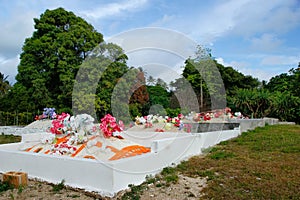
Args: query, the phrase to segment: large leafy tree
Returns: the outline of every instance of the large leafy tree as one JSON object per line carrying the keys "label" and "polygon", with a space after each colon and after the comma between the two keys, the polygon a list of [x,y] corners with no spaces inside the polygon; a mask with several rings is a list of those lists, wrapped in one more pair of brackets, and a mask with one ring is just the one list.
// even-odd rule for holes
{"label": "large leafy tree", "polygon": [[28,102],[34,109],[40,109],[46,106],[54,106],[58,108],[71,108],[72,102],[72,93],[75,76],[81,64],[91,50],[98,44],[103,41],[103,36],[99,33],[88,23],[84,19],[77,17],[74,13],[66,11],[62,8],[51,10],[47,10],[38,18],[34,19],[35,24],[34,26],[35,30],[32,37],[26,39],[22,51],[20,58],[20,63],[18,67],[18,73],[16,77],[18,87],[24,89],[30,98]]}
{"label": "large leafy tree", "polygon": [[288,73],[283,73],[271,78],[270,81],[264,87],[274,94],[272,98],[274,104],[274,108],[271,113],[271,116],[278,118],[283,121],[292,121],[300,123],[300,90],[299,86],[300,78],[300,62],[297,69],[292,68]]}
{"label": "large leafy tree", "polygon": [[[117,100],[113,100],[113,93],[118,84],[118,97],[121,99],[128,99],[124,92],[124,91],[128,91],[129,83],[125,81],[120,83],[121,79],[124,79],[124,74],[128,73],[128,68],[126,64],[127,57],[119,46],[111,43],[105,43],[103,42],[94,49],[83,63],[76,77],[73,93],[73,109],[75,114],[82,113],[86,113],[94,115],[97,114],[98,117],[101,117],[107,113],[111,113],[112,109],[111,104]],[[129,80],[133,78],[130,76]]]}
{"label": "large leafy tree", "polygon": [[278,91],[282,92],[287,91],[289,91],[292,95],[300,97],[300,91],[299,87],[300,77],[300,62],[298,68],[294,69],[295,68],[290,69],[288,73],[283,73],[274,77],[273,76],[265,87],[269,90],[273,92]]}
{"label": "large leafy tree", "polygon": [[251,89],[256,88],[258,87],[260,83],[257,78],[253,78],[253,77],[249,75],[245,75],[237,71],[231,67],[230,66],[226,67],[216,62],[216,66],[217,66],[222,78],[226,91],[226,95],[231,97],[235,95],[238,89]]}
{"label": "large leafy tree", "polygon": [[292,95],[289,91],[287,91],[281,92],[277,91],[272,94],[271,98],[273,103],[273,108],[270,115],[271,116],[275,117],[282,121],[293,121],[299,123],[300,121],[299,117],[300,111],[300,98]]}
{"label": "large leafy tree", "polygon": [[207,110],[219,108],[223,108],[226,106],[225,97],[225,91],[221,76],[216,64],[211,55],[209,49],[206,49],[200,46],[199,45],[195,53],[195,58],[190,58],[186,60],[185,64],[186,64],[182,74],[185,79],[191,84],[195,93],[198,97],[199,101],[199,110]]}

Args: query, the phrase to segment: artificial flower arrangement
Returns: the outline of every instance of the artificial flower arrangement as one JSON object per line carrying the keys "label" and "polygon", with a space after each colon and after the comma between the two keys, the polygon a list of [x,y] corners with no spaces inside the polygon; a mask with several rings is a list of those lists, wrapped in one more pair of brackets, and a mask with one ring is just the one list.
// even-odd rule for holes
{"label": "artificial flower arrangement", "polygon": [[47,108],[47,107],[43,109],[43,114],[41,115],[37,115],[35,116],[35,120],[50,119],[55,119],[57,115],[55,111],[55,108]]}
{"label": "artificial flower arrangement", "polygon": [[108,138],[114,136],[113,134],[116,132],[120,132],[124,130],[120,127],[123,125],[124,126],[122,121],[119,121],[119,125],[116,121],[116,118],[110,115],[111,114],[106,114],[101,120],[100,128],[104,136],[104,137]]}
{"label": "artificial flower arrangement", "polygon": [[134,156],[146,153],[151,152],[151,148],[142,146],[132,141],[124,139],[118,133],[124,130],[124,125],[122,121],[117,122],[116,118],[108,114],[103,117],[99,126],[95,126],[93,122],[95,120],[89,115],[85,114],[77,115],[76,117],[71,116],[67,113],[63,113],[54,120],[50,130],[52,134],[46,134],[37,144],[35,140],[23,144],[19,149],[27,152],[44,154],[53,155],[74,157],[90,159],[98,159],[107,161],[120,159]]}
{"label": "artificial flower arrangement", "polygon": [[184,115],[180,113],[179,115],[178,113],[178,116],[173,118],[169,117],[166,117],[166,121],[167,123],[171,123],[176,127],[178,127],[181,131],[182,126],[183,128],[183,124],[182,120],[184,117]]}
{"label": "artificial flower arrangement", "polygon": [[179,128],[177,129],[179,130],[190,131],[189,127],[184,129],[184,124],[182,120],[183,119],[186,117],[184,115],[180,113],[177,117],[172,118],[167,116],[163,117],[158,115],[150,115],[141,117],[137,116],[135,119],[135,125],[144,125],[144,128],[152,128],[154,123],[163,123],[165,124],[163,128],[157,128],[153,131],[158,132],[165,132],[165,130],[171,130],[172,126]]}
{"label": "artificial flower arrangement", "polygon": [[223,118],[223,120],[229,119],[231,118],[240,117],[232,113],[230,108],[229,107],[225,107],[227,108],[215,110],[206,112],[196,113],[192,113],[194,114],[192,118],[195,122],[200,122],[198,123],[205,122],[210,121],[210,120],[218,118]]}
{"label": "artificial flower arrangement", "polygon": [[[105,144],[105,138],[109,138],[114,136],[115,138],[124,139],[119,135],[115,132],[120,132],[124,130],[124,125],[122,121],[117,122],[115,117],[114,117],[109,114],[105,115],[101,120],[100,126],[98,127],[94,125],[94,118],[87,114],[82,114],[75,117],[67,113],[62,113],[55,118],[52,122],[52,126],[49,131],[54,134],[48,135],[41,139],[41,143],[45,145],[50,145],[50,149],[44,153],[54,155],[70,155],[74,156],[84,148],[88,145],[90,146],[92,141],[89,141],[89,138],[93,139],[98,136],[102,136],[103,140],[102,143]],[[38,153],[41,149],[37,149],[34,153]],[[103,149],[107,149],[105,145],[102,145]],[[95,139],[93,142],[96,143]],[[27,150],[30,151],[30,148]]]}

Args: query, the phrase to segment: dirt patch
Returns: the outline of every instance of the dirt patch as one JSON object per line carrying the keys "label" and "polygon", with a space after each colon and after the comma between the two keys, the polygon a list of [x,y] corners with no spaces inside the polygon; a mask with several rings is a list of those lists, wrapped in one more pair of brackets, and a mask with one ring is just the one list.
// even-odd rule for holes
{"label": "dirt patch", "polygon": [[158,187],[159,183],[153,184],[149,184],[147,189],[141,194],[141,199],[148,200],[158,199],[171,200],[182,200],[187,199],[191,200],[198,199],[202,196],[202,190],[206,185],[207,180],[204,178],[196,177],[198,178],[193,178],[181,175],[179,175],[179,178],[178,183],[172,183],[168,186],[164,186]]}
{"label": "dirt patch", "polygon": [[[111,200],[120,200],[124,194],[131,189],[121,191],[112,198],[107,197],[103,197],[96,193],[92,192],[88,192],[84,190],[65,186],[58,190],[54,191],[58,184],[53,184],[37,180],[38,179],[29,179],[27,187],[22,187],[15,189],[11,189],[0,193],[0,200],[14,199],[23,200],[31,200],[35,199],[40,200],[51,200],[56,199],[69,200],[73,199],[88,200],[96,199]],[[150,200],[160,199],[181,200],[186,199],[190,200],[199,199],[202,195],[201,191],[206,185],[207,179],[198,177],[194,178],[188,177],[183,175],[179,175],[178,183],[170,183],[169,185],[161,184],[163,182],[158,181],[155,183],[146,184],[144,190],[140,194],[140,199]]]}

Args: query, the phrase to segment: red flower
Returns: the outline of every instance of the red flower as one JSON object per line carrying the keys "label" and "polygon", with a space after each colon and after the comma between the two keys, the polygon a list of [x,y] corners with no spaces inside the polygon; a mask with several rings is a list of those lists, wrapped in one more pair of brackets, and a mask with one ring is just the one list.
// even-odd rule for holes
{"label": "red flower", "polygon": [[175,121],[174,125],[175,127],[179,127],[180,125],[180,119],[176,119],[175,117]]}
{"label": "red flower", "polygon": [[65,118],[70,116],[70,115],[66,113],[62,113],[61,115],[57,115],[57,119],[53,120],[52,123],[52,128],[51,126],[50,131],[54,134],[62,134],[62,128],[64,127],[63,122]]}
{"label": "red flower", "polygon": [[179,115],[178,113],[178,118],[181,119],[185,118],[184,117],[184,115],[180,113]]}
{"label": "red flower", "polygon": [[207,113],[204,117],[204,121],[207,121],[211,119],[211,117],[209,113]]}
{"label": "red flower", "polygon": [[115,117],[113,117],[109,114],[108,114],[104,116],[101,120],[100,128],[102,131],[105,137],[110,137],[114,134],[112,133],[117,131],[119,132],[122,131],[122,130],[118,124],[117,125]]}
{"label": "red flower", "polygon": [[166,121],[168,122],[168,123],[172,121],[172,118],[170,117],[168,117]]}

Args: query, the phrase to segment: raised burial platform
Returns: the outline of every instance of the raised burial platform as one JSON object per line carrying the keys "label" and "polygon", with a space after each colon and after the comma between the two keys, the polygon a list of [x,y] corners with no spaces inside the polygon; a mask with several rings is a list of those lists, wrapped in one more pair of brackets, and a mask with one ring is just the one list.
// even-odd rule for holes
{"label": "raised burial platform", "polygon": [[[145,179],[146,175],[155,174],[161,171],[164,167],[176,164],[194,155],[198,155],[202,153],[202,149],[212,146],[226,140],[236,137],[240,134],[240,128],[235,129],[200,133],[177,133],[165,132],[161,133],[157,132],[124,132],[123,137],[134,142],[136,142],[147,147],[151,147],[151,152],[133,157],[110,161],[104,161],[79,158],[75,158],[19,151],[19,147],[29,138],[23,137],[21,142],[17,143],[0,145],[0,172],[4,173],[8,171],[17,171],[26,172],[30,178],[36,178],[54,183],[59,183],[64,179],[66,185],[85,189],[89,191],[95,191],[105,196],[112,196],[117,192],[128,187],[128,184],[141,184]],[[38,137],[43,133],[32,133],[32,136]]]}

